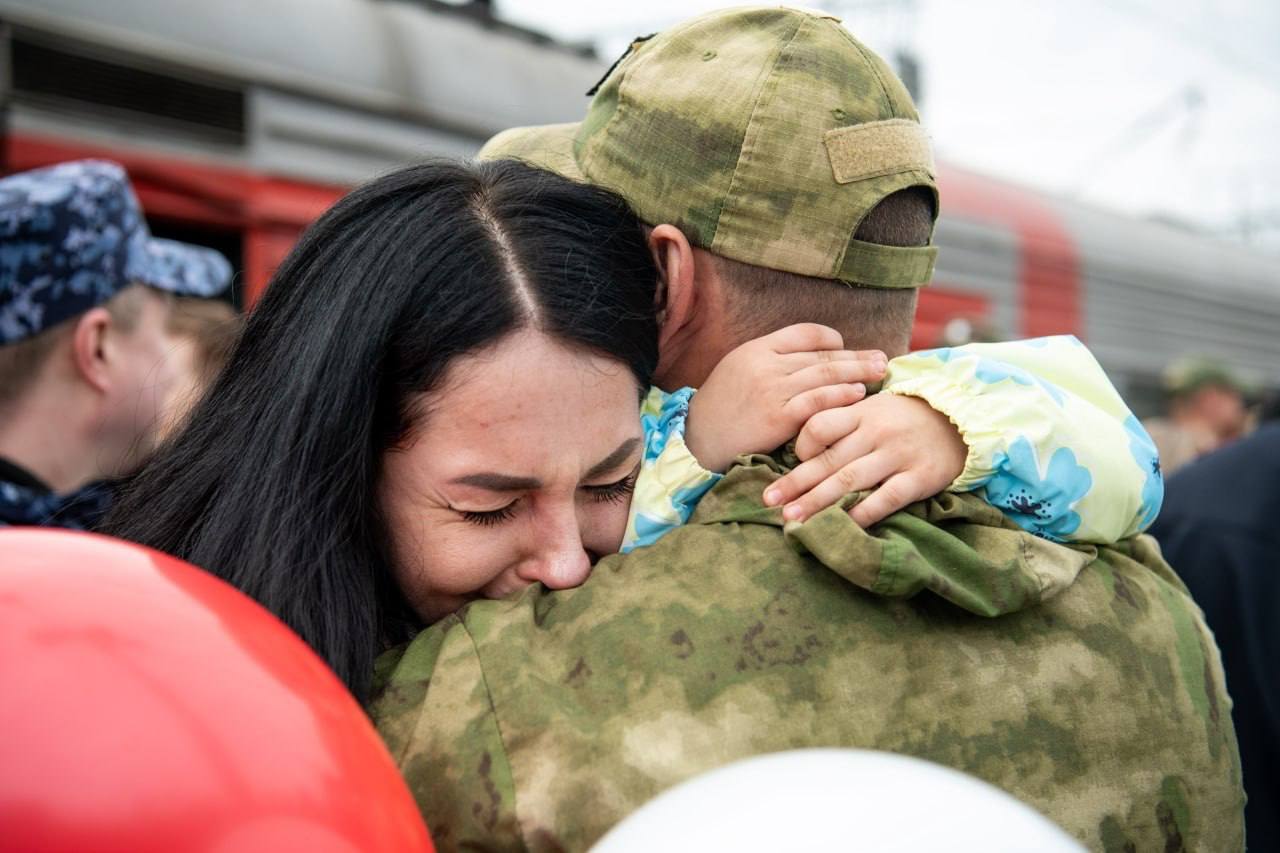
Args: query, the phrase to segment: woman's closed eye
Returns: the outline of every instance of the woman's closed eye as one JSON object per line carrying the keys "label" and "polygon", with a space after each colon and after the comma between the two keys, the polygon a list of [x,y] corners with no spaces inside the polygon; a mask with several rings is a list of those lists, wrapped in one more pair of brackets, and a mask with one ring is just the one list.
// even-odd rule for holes
{"label": "woman's closed eye", "polygon": [[[628,500],[634,491],[639,471],[639,464],[628,475],[619,480],[609,483],[584,486],[580,488],[591,501],[599,503],[621,503]],[[465,521],[485,527],[501,524],[515,517],[520,501],[526,498],[520,497],[497,509],[491,510],[457,510]]]}
{"label": "woman's closed eye", "polygon": [[634,491],[639,471],[639,466],[625,477],[612,483],[583,487],[594,501],[618,503],[628,500]]}
{"label": "woman's closed eye", "polygon": [[486,527],[500,524],[514,517],[517,500],[510,503],[505,506],[495,510],[485,511],[476,511],[460,510],[462,518],[471,523]]}

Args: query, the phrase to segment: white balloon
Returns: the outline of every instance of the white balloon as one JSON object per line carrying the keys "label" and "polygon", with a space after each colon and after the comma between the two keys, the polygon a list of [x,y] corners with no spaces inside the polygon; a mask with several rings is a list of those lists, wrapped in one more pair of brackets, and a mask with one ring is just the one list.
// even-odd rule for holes
{"label": "white balloon", "polygon": [[810,850],[855,850],[900,853],[946,850],[950,853],[1041,853],[1082,853],[1083,847],[1040,813],[1001,790],[964,773],[919,759],[890,753],[848,749],[807,749],[753,757],[704,773],[659,795],[615,826],[592,850],[598,853],[731,850],[740,853]]}

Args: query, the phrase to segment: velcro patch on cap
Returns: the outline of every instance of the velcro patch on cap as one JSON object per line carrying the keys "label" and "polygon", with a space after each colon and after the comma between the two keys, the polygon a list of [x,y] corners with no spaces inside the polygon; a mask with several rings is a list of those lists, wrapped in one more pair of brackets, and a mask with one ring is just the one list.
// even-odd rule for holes
{"label": "velcro patch on cap", "polygon": [[914,170],[925,170],[931,175],[935,174],[932,152],[928,136],[920,124],[908,119],[890,119],[829,130],[823,136],[837,183],[844,184]]}

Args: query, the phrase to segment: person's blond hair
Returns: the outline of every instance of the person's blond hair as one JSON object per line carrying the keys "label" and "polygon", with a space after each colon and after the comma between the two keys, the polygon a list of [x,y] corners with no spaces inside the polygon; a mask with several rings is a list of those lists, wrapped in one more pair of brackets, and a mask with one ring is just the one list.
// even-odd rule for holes
{"label": "person's blond hair", "polygon": [[242,325],[241,317],[230,304],[217,300],[188,297],[177,297],[168,318],[167,330],[170,335],[188,339],[194,343],[199,382],[203,385],[212,380],[226,363]]}

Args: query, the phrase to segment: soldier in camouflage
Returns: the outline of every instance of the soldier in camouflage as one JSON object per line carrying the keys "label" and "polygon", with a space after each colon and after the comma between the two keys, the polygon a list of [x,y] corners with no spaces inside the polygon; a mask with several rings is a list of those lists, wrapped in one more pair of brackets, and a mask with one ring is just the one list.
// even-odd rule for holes
{"label": "soldier in camouflage", "polygon": [[109,480],[129,472],[151,446],[167,375],[167,352],[172,342],[165,330],[170,295],[214,298],[231,284],[231,268],[224,257],[212,250],[152,237],[123,169],[114,163],[82,160],[0,178],[0,525],[39,525],[89,529],[103,517],[113,495]]}
{"label": "soldier in camouflage", "polygon": [[[536,584],[514,599],[474,602],[380,659],[373,715],[442,849],[585,849],[628,813],[671,785],[744,756],[815,745],[872,748],[919,756],[975,775],[1025,800],[1095,850],[1230,850],[1244,847],[1239,759],[1217,650],[1197,607],[1146,536],[1103,548],[1063,546],[1031,536],[977,496],[946,494],[920,502],[864,531],[845,512],[864,492],[797,524],[761,502],[766,488],[798,463],[790,449],[742,459],[700,503],[690,522],[648,548],[604,558],[581,588],[555,592]],[[634,44],[600,86],[581,124],[511,130],[489,142],[483,156],[517,156],[620,192],[652,226],[664,279],[662,384],[698,384],[729,342],[707,339],[700,350],[669,331],[698,299],[715,309],[717,260],[814,279],[858,296],[912,292],[930,279],[933,247],[866,239],[860,226],[887,197],[916,187],[937,193],[928,145],[908,95],[884,63],[830,18],[787,9],[751,8],[713,13]],[[851,322],[886,326],[870,313]],[[883,332],[905,344],[906,327]]]}

